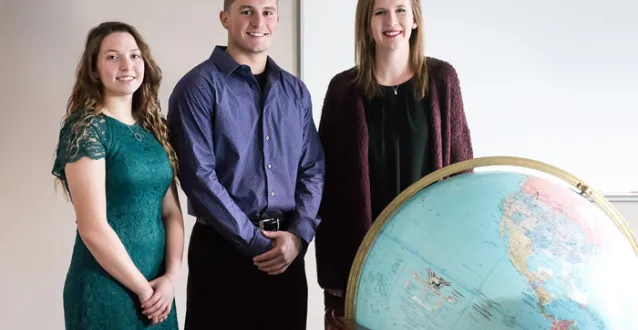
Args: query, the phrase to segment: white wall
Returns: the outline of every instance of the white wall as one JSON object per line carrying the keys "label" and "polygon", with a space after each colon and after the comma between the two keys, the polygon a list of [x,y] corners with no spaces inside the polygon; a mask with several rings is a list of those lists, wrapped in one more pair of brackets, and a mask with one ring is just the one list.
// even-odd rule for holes
{"label": "white wall", "polygon": [[[605,193],[627,192],[638,189],[638,177],[634,170],[638,157],[634,149],[638,140],[638,96],[638,2],[634,0],[564,0],[559,2],[548,0],[525,1],[490,0],[480,1],[458,0],[422,0],[426,37],[426,54],[448,61],[455,66],[459,74],[476,156],[519,156],[546,162],[572,173],[588,184]],[[312,93],[318,119],[326,88],[331,76],[354,65],[354,28],[355,0],[306,0],[302,2],[302,42],[301,73]]]}

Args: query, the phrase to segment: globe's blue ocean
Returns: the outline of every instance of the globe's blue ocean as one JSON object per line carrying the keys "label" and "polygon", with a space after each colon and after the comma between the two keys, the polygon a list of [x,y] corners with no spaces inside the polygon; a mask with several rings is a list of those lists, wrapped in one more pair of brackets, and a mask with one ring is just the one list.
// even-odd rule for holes
{"label": "globe's blue ocean", "polygon": [[[636,256],[627,240],[609,219],[600,217],[602,213],[586,200],[566,189],[537,178],[513,172],[483,172],[457,176],[437,183],[419,192],[394,213],[375,240],[362,267],[355,298],[355,320],[362,328],[390,330],[395,329],[488,329],[492,330],[511,329],[638,329],[637,309],[633,294],[622,293],[595,281],[625,270],[638,277]],[[636,283],[626,283],[627,290],[638,290]],[[591,231],[591,223],[605,230]]]}

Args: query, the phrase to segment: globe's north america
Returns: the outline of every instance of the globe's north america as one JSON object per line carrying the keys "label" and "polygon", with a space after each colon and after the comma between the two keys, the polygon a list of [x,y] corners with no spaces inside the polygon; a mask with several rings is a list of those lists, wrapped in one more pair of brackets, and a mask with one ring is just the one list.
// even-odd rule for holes
{"label": "globe's north america", "polygon": [[609,217],[590,201],[564,186],[541,178],[513,172],[477,172],[457,176],[438,182],[416,193],[392,214],[374,240],[362,264],[354,299],[355,322],[360,328],[389,330],[396,329],[488,329],[492,330],[509,329],[638,329],[637,301],[638,287],[638,260],[630,241]]}

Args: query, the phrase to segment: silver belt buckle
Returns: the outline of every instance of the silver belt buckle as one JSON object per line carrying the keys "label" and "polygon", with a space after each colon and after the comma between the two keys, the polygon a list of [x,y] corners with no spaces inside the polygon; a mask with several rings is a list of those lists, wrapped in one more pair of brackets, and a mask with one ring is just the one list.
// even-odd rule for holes
{"label": "silver belt buckle", "polygon": [[276,231],[279,231],[280,227],[280,222],[278,218],[270,218],[272,219],[267,219],[261,220],[257,223],[259,223],[259,227],[261,230],[265,230],[264,227],[265,227],[264,224],[266,221],[273,221],[273,219],[276,223]]}

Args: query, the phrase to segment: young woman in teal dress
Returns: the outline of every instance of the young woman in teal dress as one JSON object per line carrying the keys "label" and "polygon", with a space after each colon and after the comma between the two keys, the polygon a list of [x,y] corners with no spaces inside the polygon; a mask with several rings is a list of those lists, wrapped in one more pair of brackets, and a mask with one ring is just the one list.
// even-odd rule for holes
{"label": "young woman in teal dress", "polygon": [[77,73],[77,79],[67,105],[52,173],[61,180],[71,200],[76,214],[77,234],[63,292],[64,313],[66,329],[178,329],[174,298],[182,261],[184,238],[183,220],[175,182],[177,167],[176,157],[168,141],[167,129],[161,115],[158,99],[161,71],[152,58],[148,47],[134,27],[120,22],[104,22],[90,31]]}

